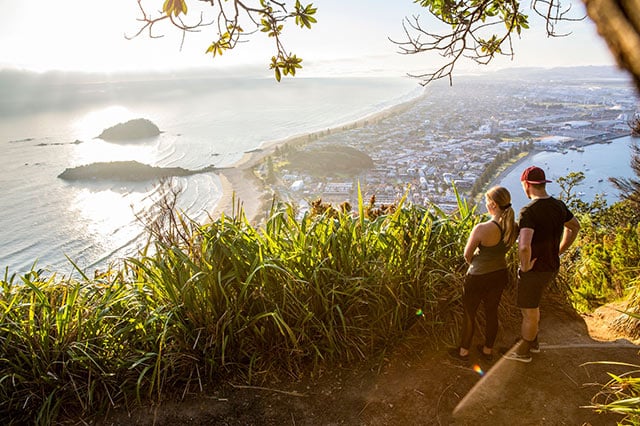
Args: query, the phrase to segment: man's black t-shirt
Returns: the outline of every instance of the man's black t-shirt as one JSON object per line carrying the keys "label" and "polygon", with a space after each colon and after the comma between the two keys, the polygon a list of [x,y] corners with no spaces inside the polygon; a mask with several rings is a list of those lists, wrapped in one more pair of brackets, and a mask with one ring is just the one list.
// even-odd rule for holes
{"label": "man's black t-shirt", "polygon": [[559,247],[564,230],[564,224],[573,218],[574,216],[562,201],[549,197],[550,198],[536,199],[532,201],[520,210],[519,225],[520,229],[525,228],[529,228],[534,230],[533,236],[531,244],[532,250],[531,259],[537,259],[531,271],[546,272],[551,272],[556,271],[560,268],[559,251]]}

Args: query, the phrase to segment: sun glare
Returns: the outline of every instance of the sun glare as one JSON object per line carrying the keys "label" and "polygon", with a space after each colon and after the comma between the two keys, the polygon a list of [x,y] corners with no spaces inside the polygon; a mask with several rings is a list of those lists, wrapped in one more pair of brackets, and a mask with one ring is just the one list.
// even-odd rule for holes
{"label": "sun glare", "polygon": [[112,106],[90,112],[72,124],[74,134],[82,143],[77,145],[74,151],[75,157],[72,162],[75,165],[84,165],[97,162],[130,161],[134,160],[144,164],[155,165],[158,160],[157,140],[141,141],[134,143],[112,143],[97,138],[103,130],[137,117],[133,112],[126,108],[119,106]]}
{"label": "sun glare", "polygon": [[79,139],[86,140],[97,137],[103,130],[116,124],[136,118],[132,111],[125,107],[116,105],[89,112],[72,124],[74,133],[77,134]]}
{"label": "sun glare", "polygon": [[94,191],[87,189],[81,189],[76,195],[69,207],[71,217],[78,215],[78,224],[84,224],[83,232],[99,241],[109,241],[117,246],[126,245],[141,232],[141,227],[136,223],[135,214],[148,207],[150,202],[146,192],[133,192],[125,196],[118,191],[110,189],[98,191]]}

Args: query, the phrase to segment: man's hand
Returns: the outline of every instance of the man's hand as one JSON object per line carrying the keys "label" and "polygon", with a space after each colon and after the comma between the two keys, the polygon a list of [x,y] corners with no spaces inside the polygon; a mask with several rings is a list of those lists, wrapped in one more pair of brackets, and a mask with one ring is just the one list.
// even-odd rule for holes
{"label": "man's hand", "polygon": [[533,269],[535,263],[537,259],[538,258],[535,258],[530,260],[528,267],[525,267],[525,265],[521,264],[520,269],[523,272],[527,272]]}

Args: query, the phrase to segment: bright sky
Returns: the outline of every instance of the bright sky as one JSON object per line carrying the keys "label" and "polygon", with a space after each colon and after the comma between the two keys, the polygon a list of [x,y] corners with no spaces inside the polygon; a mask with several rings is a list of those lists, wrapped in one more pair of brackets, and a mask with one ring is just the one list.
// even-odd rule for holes
{"label": "bright sky", "polygon": [[[266,69],[274,51],[260,32],[239,49],[214,59],[203,53],[215,36],[213,27],[204,28],[201,33],[187,35],[181,50],[181,34],[165,26],[157,27],[156,35],[166,34],[163,38],[150,39],[146,32],[133,40],[126,40],[124,35],[134,35],[140,27],[137,19],[140,15],[137,0],[21,0],[0,0],[0,68],[20,68],[41,71],[51,70],[110,71],[152,69],[156,70],[194,67],[223,68],[234,65],[258,64]],[[400,73],[430,70],[438,57],[427,54],[409,56],[397,54],[398,49],[387,37],[402,40],[402,18],[419,13],[429,22],[425,10],[415,5],[412,0],[315,0],[318,23],[312,30],[291,27],[285,30],[285,47],[305,60],[303,73],[353,73],[361,70],[384,69]],[[548,39],[542,30],[543,20],[532,15],[529,22],[540,30],[528,31],[515,43],[516,55],[514,59],[500,58],[492,68],[515,66],[557,66],[614,64],[613,60],[603,41],[598,37],[591,21],[564,24],[563,30],[574,32],[570,37]],[[198,19],[197,8],[210,8],[205,2],[190,0],[190,12],[187,18]],[[164,0],[144,0],[144,5],[152,5],[159,11]],[[459,65],[460,69],[480,70],[485,69],[468,63]],[[578,0],[573,8],[583,8]]]}

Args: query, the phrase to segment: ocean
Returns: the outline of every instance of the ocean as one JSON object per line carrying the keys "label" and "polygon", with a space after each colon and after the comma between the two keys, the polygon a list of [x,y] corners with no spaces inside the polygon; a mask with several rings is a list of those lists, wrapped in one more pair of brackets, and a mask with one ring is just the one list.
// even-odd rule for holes
{"label": "ocean", "polygon": [[[65,169],[98,162],[133,161],[155,166],[197,169],[212,165],[220,167],[231,166],[240,160],[245,152],[256,149],[264,144],[293,136],[340,126],[412,99],[423,92],[416,80],[407,78],[294,78],[277,83],[273,79],[245,78],[212,78],[204,76],[154,75],[147,80],[138,75],[122,79],[49,73],[41,75],[0,72],[0,149],[3,167],[0,171],[0,265],[9,275],[42,268],[69,276],[75,270],[70,260],[88,274],[139,250],[145,241],[144,227],[137,217],[148,211],[158,196],[158,183],[98,182],[69,182],[57,178]],[[221,198],[220,181],[216,173],[205,173],[175,179],[182,190],[179,208],[193,219],[205,219]],[[146,118],[157,124],[162,132],[157,138],[127,143],[111,143],[95,138],[106,128],[134,118]]]}

